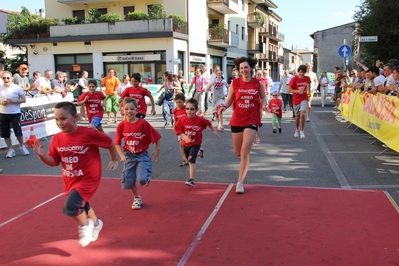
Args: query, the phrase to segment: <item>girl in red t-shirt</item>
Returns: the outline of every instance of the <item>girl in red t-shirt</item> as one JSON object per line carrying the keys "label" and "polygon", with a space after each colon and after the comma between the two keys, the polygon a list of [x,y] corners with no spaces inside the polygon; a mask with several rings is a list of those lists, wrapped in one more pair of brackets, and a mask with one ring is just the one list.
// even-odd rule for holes
{"label": "girl in red t-shirt", "polygon": [[269,110],[272,115],[272,121],[273,133],[277,133],[277,130],[276,125],[278,126],[278,130],[280,134],[282,131],[281,127],[282,113],[282,102],[279,98],[278,100],[278,93],[273,91],[272,98],[269,102]]}
{"label": "girl in red t-shirt", "polygon": [[88,120],[90,124],[90,127],[94,129],[98,129],[99,131],[104,132],[101,122],[103,118],[104,112],[103,102],[106,97],[103,92],[96,91],[97,86],[97,82],[94,80],[89,80],[88,83],[89,92],[84,93],[79,97],[77,105],[81,106],[85,103]]}
{"label": "girl in red t-shirt", "polygon": [[236,193],[244,193],[243,183],[249,168],[250,160],[250,151],[255,138],[256,133],[261,123],[261,109],[265,111],[267,110],[263,85],[257,80],[252,77],[252,71],[258,61],[249,57],[242,57],[234,60],[235,65],[238,67],[241,77],[233,80],[229,93],[228,98],[225,103],[220,109],[219,112],[223,112],[233,104],[234,110],[230,123],[232,135],[233,148],[236,155],[240,157],[240,164],[238,177],[238,181],[236,187]]}

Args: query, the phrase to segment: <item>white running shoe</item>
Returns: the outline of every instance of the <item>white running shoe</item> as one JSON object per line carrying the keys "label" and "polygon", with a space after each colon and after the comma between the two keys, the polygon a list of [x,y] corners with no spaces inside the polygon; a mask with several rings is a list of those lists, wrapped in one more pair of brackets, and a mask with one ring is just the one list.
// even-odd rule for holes
{"label": "white running shoe", "polygon": [[7,152],[6,157],[7,158],[11,158],[15,156],[15,152],[14,149],[11,149]]}
{"label": "white running shoe", "polygon": [[88,223],[88,224],[84,226],[79,226],[79,243],[81,247],[85,247],[86,246],[90,243],[92,239],[94,226],[94,222],[89,218],[87,219]]}
{"label": "white running shoe", "polygon": [[142,201],[140,196],[136,197],[135,197],[132,205],[131,208],[135,210],[141,209]]}
{"label": "white running shoe", "polygon": [[236,193],[241,194],[245,193],[244,192],[244,189],[243,184],[238,182],[236,185]]}
{"label": "white running shoe", "polygon": [[305,138],[305,135],[303,131],[300,131],[300,138]]}
{"label": "white running shoe", "polygon": [[93,230],[91,242],[93,242],[97,240],[100,232],[103,226],[103,224],[102,220],[98,219],[99,223],[96,227],[95,225]]}
{"label": "white running shoe", "polygon": [[299,132],[297,131],[295,131],[294,136],[294,138],[298,138],[299,136]]}
{"label": "white running shoe", "polygon": [[25,156],[30,154],[28,150],[25,145],[21,145],[23,146],[20,146],[20,149],[23,154],[24,156],[25,154]]}

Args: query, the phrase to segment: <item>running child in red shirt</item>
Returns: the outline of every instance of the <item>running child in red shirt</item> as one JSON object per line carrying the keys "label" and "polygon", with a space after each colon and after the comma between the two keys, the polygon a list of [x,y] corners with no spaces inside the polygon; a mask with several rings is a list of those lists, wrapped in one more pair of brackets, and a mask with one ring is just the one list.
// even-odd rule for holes
{"label": "running child in red shirt", "polygon": [[305,113],[308,107],[308,103],[310,91],[310,85],[311,81],[309,77],[304,75],[307,71],[306,65],[300,65],[298,68],[298,75],[293,77],[290,81],[288,85],[288,92],[293,94],[293,98],[292,100],[295,117],[296,129],[294,135],[295,138],[305,138],[304,130],[305,120]]}
{"label": "running child in red shirt", "polygon": [[176,134],[181,137],[183,143],[185,156],[187,157],[189,164],[190,179],[184,184],[193,187],[194,185],[194,180],[196,176],[196,159],[198,155],[201,159],[203,156],[203,150],[201,149],[202,137],[202,131],[204,131],[208,126],[216,136],[220,138],[218,134],[213,127],[211,122],[202,116],[196,115],[198,111],[198,101],[191,97],[186,103],[186,111],[187,115],[180,118],[176,124],[174,129]]}
{"label": "running child in red shirt", "polygon": [[98,129],[99,131],[104,132],[101,122],[104,113],[103,100],[106,98],[103,92],[96,91],[97,87],[97,82],[94,80],[88,80],[88,87],[89,91],[84,93],[79,97],[78,102],[78,106],[85,104],[88,120],[90,124],[90,127],[94,129]]}
{"label": "running child in red shirt", "polygon": [[[186,116],[185,103],[185,95],[182,93],[177,93],[174,99],[176,107],[173,109],[174,121],[176,122],[182,117]],[[180,136],[178,136],[179,149],[182,157],[182,161],[179,165],[180,167],[185,166],[189,165],[188,164],[187,158],[184,152],[184,147],[182,142]]]}
{"label": "running child in red shirt", "polygon": [[137,101],[137,109],[136,116],[143,119],[146,117],[147,109],[147,105],[145,99],[145,97],[149,97],[150,99],[151,104],[152,108],[151,110],[151,114],[154,115],[156,114],[155,107],[155,105],[153,97],[150,91],[140,85],[141,81],[141,75],[138,73],[134,73],[131,78],[131,82],[132,86],[129,87],[124,90],[120,96],[119,102],[120,101],[121,102],[124,98],[128,97],[133,98]]}
{"label": "running child in red shirt", "polygon": [[83,248],[91,242],[96,241],[103,226],[103,222],[97,217],[94,211],[90,206],[89,201],[97,189],[100,183],[102,172],[101,158],[99,148],[103,148],[108,149],[111,160],[108,165],[107,170],[113,170],[117,168],[118,164],[116,150],[111,138],[106,134],[92,128],[77,126],[78,116],[76,108],[71,102],[60,102],[55,105],[55,109],[54,113],[56,122],[61,131],[52,138],[48,153],[46,154],[43,147],[39,142],[35,142],[33,147],[34,151],[42,162],[50,166],[58,166],[61,162],[62,166],[62,174],[65,191],[67,198],[64,206],[63,213],[71,217],[79,223],[79,243]]}
{"label": "running child in red shirt", "polygon": [[272,115],[272,121],[273,133],[277,133],[276,125],[278,126],[278,130],[281,135],[282,129],[281,130],[282,112],[282,102],[279,98],[278,100],[278,93],[273,91],[272,98],[269,102],[269,110]]}
{"label": "running child in red shirt", "polygon": [[[125,116],[125,120],[117,125],[114,142],[116,146],[116,149],[120,157],[120,161],[124,163],[124,167],[121,178],[122,189],[130,189],[134,197],[134,200],[131,208],[135,210],[141,209],[142,200],[138,193],[136,181],[138,179],[140,186],[148,186],[150,182],[152,174],[152,161],[147,150],[151,143],[155,143],[156,147],[152,154],[154,162],[157,162],[160,151],[160,143],[161,135],[145,120],[137,117],[138,108],[138,104],[135,99],[127,97],[123,101],[123,107]],[[121,149],[121,140],[124,139],[124,145]]]}

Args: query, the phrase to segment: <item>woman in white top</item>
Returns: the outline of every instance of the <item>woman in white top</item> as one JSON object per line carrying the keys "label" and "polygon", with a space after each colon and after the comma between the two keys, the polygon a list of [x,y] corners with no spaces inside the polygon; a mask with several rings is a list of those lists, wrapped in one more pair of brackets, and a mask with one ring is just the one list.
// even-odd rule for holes
{"label": "woman in white top", "polygon": [[328,90],[329,79],[328,78],[325,71],[323,71],[321,76],[319,80],[320,86],[321,98],[321,102],[323,108],[325,104],[325,100],[327,96]]}
{"label": "woman in white top", "polygon": [[[130,78],[128,74],[124,75],[122,81],[120,85],[118,86],[117,91],[118,96],[120,96],[126,88],[131,87],[132,85],[130,82]],[[124,119],[124,115],[122,106],[123,104],[123,102],[121,101],[119,101],[120,111],[121,116],[122,114],[122,120]]]}

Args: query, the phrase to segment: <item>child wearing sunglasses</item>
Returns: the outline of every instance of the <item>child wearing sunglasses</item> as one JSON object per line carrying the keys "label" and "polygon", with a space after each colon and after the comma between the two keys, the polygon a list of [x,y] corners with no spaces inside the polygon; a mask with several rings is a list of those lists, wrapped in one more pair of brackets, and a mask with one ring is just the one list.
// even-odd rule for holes
{"label": "child wearing sunglasses", "polygon": [[196,176],[196,159],[198,155],[202,159],[204,151],[201,149],[202,137],[202,133],[208,126],[216,136],[220,138],[218,134],[213,127],[211,122],[202,116],[196,115],[198,111],[198,101],[191,97],[186,103],[185,107],[187,116],[184,116],[179,119],[175,125],[175,134],[181,137],[183,145],[184,152],[189,164],[189,170],[190,176],[189,180],[184,184],[191,187],[195,186],[194,185],[194,180]]}
{"label": "child wearing sunglasses", "polygon": [[272,115],[272,121],[273,133],[277,133],[276,124],[278,128],[278,131],[281,135],[282,129],[281,130],[282,112],[282,102],[278,97],[278,93],[273,91],[272,98],[269,102],[269,107],[268,105],[269,110]]}

